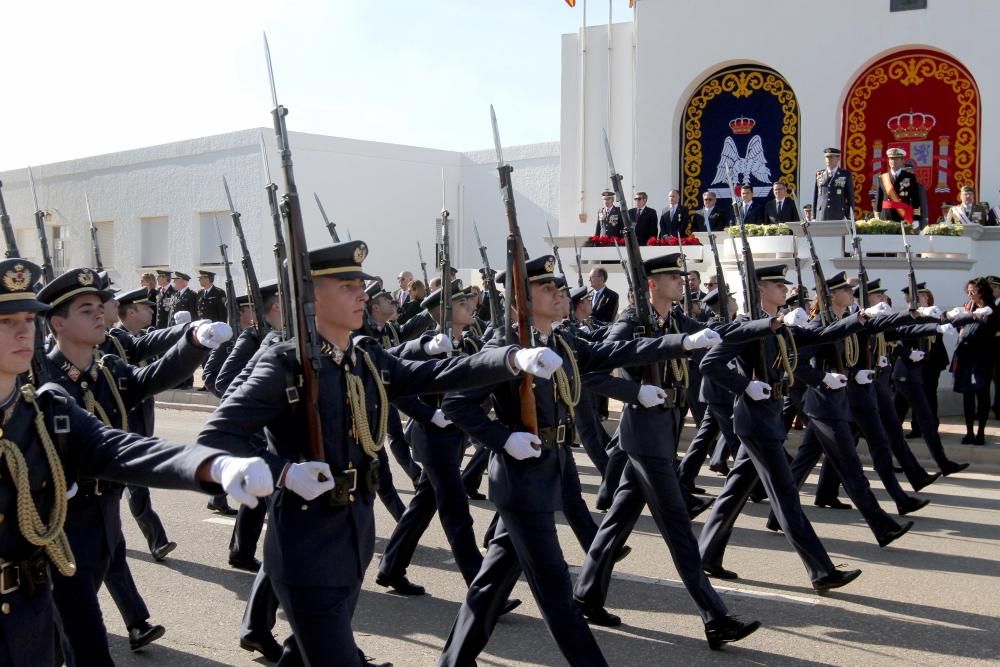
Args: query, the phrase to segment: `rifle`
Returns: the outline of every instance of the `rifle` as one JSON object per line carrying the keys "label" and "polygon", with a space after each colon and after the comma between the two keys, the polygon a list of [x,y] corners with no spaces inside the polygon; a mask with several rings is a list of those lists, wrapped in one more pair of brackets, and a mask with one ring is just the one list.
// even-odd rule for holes
{"label": "rifle", "polygon": [[629,293],[634,296],[634,290],[632,276],[628,269],[628,265],[621,251],[621,247],[618,243],[614,243],[619,261],[627,281]]}
{"label": "rifle", "polygon": [[220,226],[217,219],[217,215],[213,212],[213,220],[215,224],[220,243],[219,247],[223,262],[225,277],[225,285],[228,323],[234,332],[239,332],[239,308],[228,255],[228,246],[224,242]]}
{"label": "rifle", "polygon": [[452,297],[452,282],[450,257],[449,212],[442,207],[441,216],[441,248],[440,253],[441,283],[441,296],[439,310],[439,321],[442,332],[452,341],[453,318]]}
{"label": "rifle", "polygon": [[423,257],[422,250],[419,240],[417,242],[418,255],[425,286],[428,290],[430,285],[426,268],[426,262]]}
{"label": "rifle", "polygon": [[797,237],[793,234],[792,240],[793,242],[793,257],[794,265],[797,277],[796,294],[796,300],[798,308],[806,309],[806,289],[803,283],[802,279],[800,261],[797,242]]}
{"label": "rifle", "polygon": [[45,217],[46,213],[40,209],[38,202],[37,194],[30,165],[28,171],[29,182],[32,195],[33,203],[36,209],[34,214],[36,229],[38,234],[41,256],[42,254],[42,266],[41,266],[45,283],[51,282],[54,278],[54,272],[45,227]]}
{"label": "rifle", "polygon": [[85,192],[85,202],[90,231],[96,266],[95,267],[98,272],[103,272],[104,268],[101,256],[96,225],[93,220],[92,214],[89,202],[89,198]]}
{"label": "rifle", "polygon": [[339,237],[336,231],[336,224],[331,221],[328,217],[317,193],[314,192],[314,197],[326,227],[334,243],[339,243],[340,241]]}
{"label": "rifle", "polygon": [[255,330],[259,340],[262,340],[267,331],[267,324],[264,318],[263,300],[250,253],[243,231],[241,220],[241,214],[235,209],[226,178],[223,175],[223,184],[231,216],[241,249],[242,257],[241,262],[247,285],[247,291],[253,316]]}
{"label": "rifle", "polygon": [[913,265],[911,250],[911,246],[905,230],[906,225],[905,221],[900,223],[908,269],[908,277],[907,275],[910,299],[909,309],[914,312],[919,306],[919,302],[917,286],[917,282]]}
{"label": "rifle", "polygon": [[[325,452],[318,406],[319,396],[319,377],[321,369],[313,281],[301,207],[294,176],[285,117],[289,111],[278,103],[269,49],[265,33],[264,44],[273,106],[272,115],[285,181],[285,191],[281,206],[286,232],[284,236],[288,251],[289,298],[293,311],[290,315],[291,330],[296,340],[296,355],[302,371],[301,379],[308,436],[308,454],[314,460],[323,461]],[[296,387],[290,386],[285,388],[290,402],[298,402],[300,398]]]}
{"label": "rifle", "polygon": [[[524,245],[518,223],[511,177],[513,167],[504,162],[495,112],[491,104],[490,111],[492,128],[497,159],[501,194],[505,206],[508,225],[508,264],[510,268],[506,277],[509,295],[506,301],[508,310],[506,320],[508,331],[507,344],[513,343],[511,328],[516,316],[517,327],[517,341],[524,349],[532,346],[532,323],[531,300]],[[520,423],[526,431],[538,435],[538,421],[532,376],[524,373],[519,382]]]}
{"label": "rifle", "polygon": [[[868,289],[868,276],[866,268],[863,261],[863,257],[861,249],[861,239],[857,232],[856,224],[853,207],[850,210],[850,231],[852,235],[852,244],[853,252],[858,262],[858,273],[860,284],[860,300],[862,309],[868,308],[871,304]],[[866,343],[864,352],[865,354],[865,361],[864,368],[869,369],[875,368],[872,363],[871,345]],[[849,357],[852,351],[860,352],[860,350],[854,350],[851,343],[847,343],[845,350]],[[857,340],[853,336],[852,340]]]}
{"label": "rifle", "polygon": [[289,316],[291,312],[291,304],[289,299],[288,276],[285,268],[287,256],[282,231],[282,223],[277,194],[277,186],[271,179],[265,146],[262,134],[258,134],[265,179],[265,185],[275,237],[274,253],[279,294],[279,302],[282,321],[282,340],[288,340],[290,336]]}
{"label": "rifle", "polygon": [[565,278],[565,271],[562,264],[557,243],[550,226],[548,220],[546,220],[546,225],[552,245],[553,253],[556,259],[560,274]]}
{"label": "rifle", "polygon": [[681,253],[682,261],[682,269],[684,273],[684,282],[683,286],[684,292],[683,301],[684,313],[690,317],[691,316],[692,296],[690,286],[687,275],[688,271],[687,260],[682,248],[681,240],[682,238],[679,231],[675,234],[678,242],[678,248]]}
{"label": "rifle", "polygon": [[[648,289],[648,281],[642,261],[639,241],[636,237],[635,222],[627,213],[623,218],[623,225],[629,269],[626,273],[629,277],[629,282],[639,323],[635,331],[637,337],[651,336],[656,335],[657,327]],[[623,209],[627,211],[625,197],[622,185],[622,177],[615,169],[610,145],[606,129],[603,134],[612,188]],[[662,386],[662,375],[659,364],[653,363],[644,367],[641,372],[642,383]]]}
{"label": "rifle", "polygon": [[[819,314],[824,325],[828,325],[835,321],[830,292],[821,265],[809,227],[811,223],[803,222],[800,223],[809,244],[811,262],[816,288],[816,296]],[[840,347],[835,342],[834,346],[835,354],[834,361],[837,372],[843,374],[845,367],[843,356]]]}
{"label": "rifle", "polygon": [[715,267],[720,315],[722,321],[728,323],[733,320],[729,311],[729,292],[727,286],[714,232],[710,228],[707,233]]}
{"label": "rifle", "polygon": [[576,267],[578,275],[578,287],[583,287],[582,265],[580,252],[576,237],[574,234],[573,240],[574,244]]}
{"label": "rifle", "polygon": [[2,181],[0,181],[0,222],[5,240],[7,249],[5,255],[6,258],[20,257],[20,253],[17,246],[16,237],[5,204],[2,193]]}
{"label": "rifle", "polygon": [[485,273],[484,272],[486,286],[490,308],[490,315],[491,325],[494,330],[498,330],[501,324],[499,295],[495,282],[493,273],[490,266],[486,247],[481,240],[475,220],[473,220],[474,231],[481,256]]}

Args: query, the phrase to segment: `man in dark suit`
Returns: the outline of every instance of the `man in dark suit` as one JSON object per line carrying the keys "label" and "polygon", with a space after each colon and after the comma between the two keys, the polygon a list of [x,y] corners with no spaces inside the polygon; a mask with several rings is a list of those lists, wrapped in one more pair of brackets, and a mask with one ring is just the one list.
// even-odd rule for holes
{"label": "man in dark suit", "polygon": [[787,188],[785,184],[777,180],[772,186],[774,198],[766,203],[765,208],[765,224],[774,224],[800,221],[800,217],[797,209],[797,205],[795,201],[787,197]]}
{"label": "man in dark suit", "polygon": [[619,294],[606,286],[608,275],[606,270],[601,267],[594,267],[589,274],[589,281],[594,293],[592,301],[593,305],[592,318],[602,322],[614,322],[617,316],[619,301]]}
{"label": "man in dark suit", "polygon": [[635,208],[629,209],[629,213],[630,219],[634,222],[636,231],[636,237],[640,245],[646,245],[649,239],[657,235],[657,213],[655,209],[646,206],[648,198],[647,193],[641,191],[636,193],[634,198],[635,204]]}
{"label": "man in dark suit", "polygon": [[197,318],[220,322],[226,322],[228,317],[225,291],[214,285],[215,273],[204,270],[199,270],[199,283],[202,289],[197,294]]}
{"label": "man in dark suit", "polygon": [[659,237],[675,237],[678,233],[684,236],[690,236],[691,232],[691,223],[688,208],[680,204],[680,192],[672,189],[668,195],[668,207],[664,210],[659,222]]}
{"label": "man in dark suit", "polygon": [[890,148],[885,152],[889,162],[889,171],[880,174],[876,203],[876,207],[882,220],[915,222],[919,224],[923,218],[921,203],[921,187],[914,172],[903,167],[907,152],[900,148]]}
{"label": "man in dark suit", "polygon": [[615,193],[609,190],[604,190],[602,194],[604,205],[598,212],[598,220],[596,226],[594,236],[622,237],[623,233],[623,222],[621,210],[614,202],[615,198]]}
{"label": "man in dark suit", "polygon": [[392,298],[396,303],[398,308],[402,308],[407,303],[410,298],[408,287],[414,278],[412,272],[406,271],[401,271],[397,277],[399,289],[392,293]]}
{"label": "man in dark suit", "polygon": [[[190,279],[190,275],[175,270],[172,285],[175,291],[168,321],[169,325],[179,324],[192,321],[197,313],[197,295],[188,286]],[[193,378],[189,377],[176,388],[189,389],[193,386]]]}
{"label": "man in dark suit", "polygon": [[729,208],[724,206],[717,206],[717,198],[714,192],[706,191],[702,197],[704,207],[691,214],[692,231],[708,232],[709,228],[713,231],[721,231],[731,225],[731,212]]}
{"label": "man in dark suit", "polygon": [[753,196],[753,188],[748,185],[743,185],[740,190],[740,194],[741,200],[738,205],[742,213],[743,219],[746,224],[765,224],[764,207],[760,202],[755,202]]}
{"label": "man in dark suit", "polygon": [[171,270],[157,270],[156,275],[157,289],[155,293],[156,311],[154,323],[155,328],[160,329],[166,328],[172,324],[170,321],[170,315],[176,291],[170,283],[172,274]]}
{"label": "man in dark suit", "polygon": [[826,165],[825,169],[817,171],[813,200],[813,210],[817,220],[841,220],[850,218],[850,209],[853,205],[854,197],[853,179],[851,173],[839,166],[842,151],[836,148],[830,147],[824,150],[824,156]]}

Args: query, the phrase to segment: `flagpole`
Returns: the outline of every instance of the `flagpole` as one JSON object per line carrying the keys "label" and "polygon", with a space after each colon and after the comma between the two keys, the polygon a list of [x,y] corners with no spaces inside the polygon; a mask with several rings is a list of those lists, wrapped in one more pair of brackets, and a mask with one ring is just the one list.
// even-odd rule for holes
{"label": "flagpole", "polygon": [[[612,37],[611,33],[612,29],[612,0],[609,0],[608,7],[609,5],[607,32],[607,102],[606,123],[607,131],[610,136],[614,136],[612,121]],[[625,201],[621,203],[625,206]]]}
{"label": "flagpole", "polygon": [[632,43],[632,79],[631,83],[632,125],[632,153],[631,172],[632,193],[634,198],[636,192],[637,174],[636,168],[637,160],[637,92],[638,36],[637,29],[639,0],[633,0]]}
{"label": "flagpole", "polygon": [[580,32],[580,65],[579,74],[580,78],[579,127],[579,159],[580,163],[579,204],[578,220],[584,225],[587,221],[586,204],[586,141],[587,137],[586,128],[586,75],[587,50],[586,46],[587,38],[586,10],[587,0],[583,0],[582,7],[582,22]]}

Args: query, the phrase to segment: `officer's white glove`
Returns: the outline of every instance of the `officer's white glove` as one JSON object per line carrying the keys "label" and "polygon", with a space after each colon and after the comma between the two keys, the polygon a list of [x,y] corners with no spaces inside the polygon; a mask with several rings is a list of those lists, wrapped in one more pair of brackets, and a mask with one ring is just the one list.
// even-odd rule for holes
{"label": "officer's white glove", "polygon": [[879,368],[885,368],[889,366],[889,358],[885,355],[881,355],[878,360],[878,364]]}
{"label": "officer's white glove", "polygon": [[804,308],[799,307],[786,313],[782,318],[783,321],[786,326],[794,326],[801,327],[808,324],[808,315]]}
{"label": "officer's white glove", "polygon": [[517,369],[528,374],[546,379],[550,378],[563,363],[561,356],[549,348],[543,347],[527,348],[518,350],[514,353],[513,362]]}
{"label": "officer's white glove", "polygon": [[946,314],[947,319],[951,320],[956,318],[960,316],[965,312],[964,308],[960,306],[956,306],[949,310]]}
{"label": "officer's white glove", "polygon": [[428,341],[424,343],[423,348],[424,352],[430,356],[435,356],[449,353],[453,351],[453,343],[445,333],[439,333],[434,336]]}
{"label": "officer's white glove", "polygon": [[431,419],[431,423],[440,428],[445,428],[452,424],[452,420],[448,419],[440,409],[436,409]]}
{"label": "officer's white glove", "polygon": [[190,322],[190,328],[195,329],[202,324],[212,322],[212,319],[201,319]]}
{"label": "officer's white glove", "polygon": [[824,375],[823,384],[831,390],[837,390],[846,386],[847,382],[847,378],[845,375],[838,373],[829,373],[829,372]]}
{"label": "officer's white glove", "polygon": [[335,481],[328,463],[317,461],[308,461],[289,465],[284,478],[284,486],[304,499],[310,501],[335,487]]}
{"label": "officer's white glove", "polygon": [[645,384],[640,386],[638,393],[638,402],[644,407],[649,408],[662,406],[666,396],[666,394],[663,389],[654,385],[647,385]]}
{"label": "officer's white glove", "polygon": [[540,457],[541,453],[540,449],[532,446],[536,444],[540,446],[541,442],[537,435],[525,432],[514,432],[508,438],[503,447],[508,454],[515,459],[521,460]]}
{"label": "officer's white glove", "polygon": [[874,371],[869,369],[863,369],[856,372],[854,378],[856,383],[860,385],[866,385],[872,383],[874,378]]}
{"label": "officer's white glove", "polygon": [[232,338],[233,332],[231,327],[226,322],[210,322],[200,324],[195,330],[195,335],[199,344],[208,349],[215,349]]}
{"label": "officer's white glove", "polygon": [[908,356],[911,361],[915,362],[919,362],[923,360],[925,356],[925,352],[923,351],[914,349],[910,352]]}
{"label": "officer's white glove", "polygon": [[269,495],[273,492],[273,479],[269,468],[261,457],[238,457],[222,455],[212,459],[210,470],[211,479],[222,486],[226,493],[231,496],[238,502],[250,508],[257,507],[257,498]]}
{"label": "officer's white glove", "polygon": [[973,311],[973,315],[980,320],[985,320],[992,314],[993,310],[990,306],[983,306],[985,307],[978,308]]}
{"label": "officer's white glove", "polygon": [[862,311],[865,316],[869,318],[892,314],[891,313],[893,312],[891,307],[887,304],[883,302],[866,308]]}
{"label": "officer's white glove", "polygon": [[945,324],[937,325],[936,329],[939,334],[948,335],[957,335],[958,331],[950,322]]}
{"label": "officer's white glove", "polygon": [[175,324],[184,324],[192,322],[192,314],[188,311],[179,311],[173,314],[173,320]]}
{"label": "officer's white glove", "polygon": [[67,494],[66,496],[67,500],[71,499],[77,494],[78,490],[78,486],[75,481],[67,490]]}
{"label": "officer's white glove", "polygon": [[682,346],[684,350],[689,351],[697,349],[709,348],[718,345],[722,342],[722,338],[718,333],[711,329],[706,328],[688,335],[683,339]]}
{"label": "officer's white glove", "polygon": [[940,319],[944,315],[944,311],[939,306],[926,306],[917,308],[917,312],[922,316],[936,319]]}
{"label": "officer's white glove", "polygon": [[758,401],[770,398],[772,389],[770,385],[762,381],[756,380],[751,380],[744,392],[754,401]]}

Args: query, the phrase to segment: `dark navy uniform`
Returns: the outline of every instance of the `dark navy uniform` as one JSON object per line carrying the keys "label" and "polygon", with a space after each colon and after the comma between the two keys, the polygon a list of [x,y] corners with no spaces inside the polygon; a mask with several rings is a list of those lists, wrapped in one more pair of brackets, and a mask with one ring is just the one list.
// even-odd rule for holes
{"label": "dark navy uniform", "polygon": [[596,236],[623,237],[624,221],[621,210],[618,206],[614,205],[610,208],[600,208],[597,214],[597,221],[594,234]]}
{"label": "dark navy uniform", "polygon": [[[156,314],[154,322],[155,328],[160,329],[166,328],[172,324],[170,316],[174,303],[176,291],[172,285],[169,284],[156,290]],[[158,271],[157,273],[165,276],[169,279],[172,273],[168,271]]]}
{"label": "dark navy uniform", "polygon": [[[821,169],[816,172],[813,199],[813,209],[816,220],[820,221],[849,219],[854,202],[854,193],[853,178],[850,171],[839,166],[833,170]],[[823,155],[841,155],[840,150],[835,148],[826,148]]]}
{"label": "dark navy uniform", "polygon": [[[196,301],[196,316],[192,313],[194,319],[206,319],[218,322],[226,322],[228,318],[228,313],[226,301],[226,291],[211,283],[208,288],[204,288],[198,291]],[[214,281],[215,273],[199,270],[200,275]]]}
{"label": "dark navy uniform", "polygon": [[[923,218],[922,207],[922,189],[914,172],[904,167],[894,177],[890,171],[879,175],[876,199],[876,207],[881,219],[900,222],[909,217],[916,222],[920,222]],[[884,180],[891,182],[893,196],[888,193]],[[891,151],[900,149],[888,149],[887,157]],[[906,152],[900,151],[904,158]]]}

